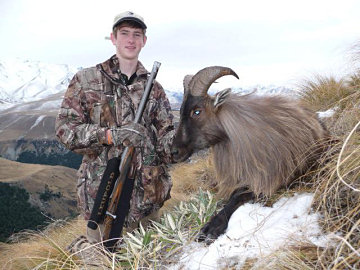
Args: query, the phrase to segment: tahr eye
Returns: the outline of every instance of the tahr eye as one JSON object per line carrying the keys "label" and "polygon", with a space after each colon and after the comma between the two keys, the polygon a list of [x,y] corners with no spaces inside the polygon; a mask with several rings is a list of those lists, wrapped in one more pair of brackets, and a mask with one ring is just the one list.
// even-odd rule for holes
{"label": "tahr eye", "polygon": [[197,109],[193,110],[193,111],[191,116],[194,117],[199,117],[202,111],[200,109]]}

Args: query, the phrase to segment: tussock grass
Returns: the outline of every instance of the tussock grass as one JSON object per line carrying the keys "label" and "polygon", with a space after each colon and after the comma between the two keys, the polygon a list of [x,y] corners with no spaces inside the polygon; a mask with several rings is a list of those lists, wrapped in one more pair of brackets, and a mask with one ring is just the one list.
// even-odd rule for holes
{"label": "tussock grass", "polygon": [[[356,125],[360,118],[360,85],[354,92],[342,100],[342,107],[338,107],[333,117],[325,120],[328,127],[333,136],[340,136],[340,140],[344,136]],[[359,128],[356,129],[359,130]]]}
{"label": "tussock grass", "polygon": [[75,235],[84,233],[85,227],[84,221],[80,220],[75,220],[71,222],[58,221],[51,224],[43,231],[39,232],[31,231],[27,232],[23,232],[13,235],[9,243],[3,245],[0,257],[0,263],[3,269],[64,269],[77,269],[72,267],[78,263],[76,259],[66,253],[65,248],[67,244],[71,242]]}
{"label": "tussock grass", "polygon": [[299,93],[302,103],[306,104],[308,107],[316,111],[325,111],[331,109],[335,111],[334,116],[323,120],[333,136],[343,136],[353,128],[360,118],[360,70],[353,74],[352,74],[345,78],[337,80],[333,77],[328,77],[317,75],[313,80],[304,80],[303,83],[299,85],[300,89]]}
{"label": "tussock grass", "polygon": [[317,269],[317,264],[319,252],[320,251],[319,247],[312,245],[313,244],[299,242],[297,246],[288,247],[280,249],[260,261],[254,262],[249,263],[244,269],[262,270],[263,269],[293,269],[310,270]]}
{"label": "tussock grass", "polygon": [[[334,234],[334,240],[337,244],[318,253],[317,268],[322,269],[360,269],[360,70],[344,79],[336,82],[332,79],[322,79],[304,89],[303,101],[314,108],[323,109],[336,108],[335,114],[330,118],[325,120],[327,126],[336,142],[323,158],[322,166],[313,179],[315,189],[314,208],[323,215],[322,223],[324,231]],[[360,54],[356,55],[359,60]]]}
{"label": "tussock grass", "polygon": [[301,100],[314,110],[319,111],[324,111],[338,106],[340,101],[347,96],[353,93],[353,92],[346,84],[345,80],[343,79],[338,80],[333,77],[328,77],[319,75],[315,75],[314,78],[308,79],[303,81],[299,86],[301,90],[299,93]]}
{"label": "tussock grass", "polygon": [[171,199],[165,203],[165,209],[170,208],[174,206],[182,201],[186,201],[195,193],[200,189],[213,191],[214,187],[215,177],[215,171],[212,162],[212,153],[208,153],[201,157],[197,157],[194,161],[187,163],[176,164],[172,167],[170,172],[173,182],[173,186],[171,192]]}
{"label": "tussock grass", "polygon": [[334,247],[327,249],[320,257],[323,266],[329,269],[346,269],[351,266],[354,269],[360,269],[360,135],[358,129],[360,125],[360,120],[341,142],[334,146],[335,153],[330,161],[323,167],[316,180],[316,185],[314,207],[325,217],[322,219],[324,230],[334,233],[335,240],[339,243]]}

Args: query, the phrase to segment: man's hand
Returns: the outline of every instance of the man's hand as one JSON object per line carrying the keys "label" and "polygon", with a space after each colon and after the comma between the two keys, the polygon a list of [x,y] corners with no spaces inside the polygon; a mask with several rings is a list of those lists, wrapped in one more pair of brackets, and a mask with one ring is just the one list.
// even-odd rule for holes
{"label": "man's hand", "polygon": [[110,129],[107,134],[108,138],[109,144],[113,144],[116,146],[123,144],[125,140],[128,140],[135,147],[140,147],[142,142],[144,139],[146,135],[146,128],[140,124],[136,123],[130,123],[118,128]]}

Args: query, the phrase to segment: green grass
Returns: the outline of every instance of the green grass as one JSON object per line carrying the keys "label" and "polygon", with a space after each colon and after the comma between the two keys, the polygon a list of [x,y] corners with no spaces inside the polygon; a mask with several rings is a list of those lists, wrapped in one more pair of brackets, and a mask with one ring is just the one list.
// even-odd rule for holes
{"label": "green grass", "polygon": [[122,268],[125,264],[130,265],[134,269],[140,268],[151,269],[157,269],[161,265],[165,265],[173,262],[177,255],[181,254],[181,250],[184,245],[194,239],[200,229],[220,207],[220,203],[214,199],[214,195],[207,191],[200,190],[189,202],[181,202],[170,211],[164,214],[161,218],[159,222],[152,222],[150,226],[144,229],[141,225],[139,229],[125,235],[120,252],[114,256]]}

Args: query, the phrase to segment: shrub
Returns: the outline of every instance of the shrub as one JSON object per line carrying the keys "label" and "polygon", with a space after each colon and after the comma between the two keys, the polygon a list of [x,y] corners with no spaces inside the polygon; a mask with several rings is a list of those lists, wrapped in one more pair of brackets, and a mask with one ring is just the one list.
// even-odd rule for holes
{"label": "shrub", "polygon": [[45,183],[44,192],[40,193],[39,197],[40,199],[40,200],[44,201],[48,201],[52,199],[53,198],[60,198],[62,196],[61,192],[57,192],[55,193],[51,190],[50,190],[48,185],[46,184]]}
{"label": "shrub", "polygon": [[21,153],[16,161],[24,163],[40,164],[49,165],[59,165],[68,167],[76,169],[78,169],[81,163],[82,157],[81,155],[73,153],[74,152],[69,152],[63,155],[57,154],[56,153],[52,154],[37,154],[36,152],[30,151],[25,151]]}
{"label": "shrub", "polygon": [[33,230],[45,224],[46,218],[39,209],[33,206],[29,202],[29,196],[28,192],[24,189],[5,183],[0,182],[0,241],[4,242],[11,235],[25,229],[29,229]]}

